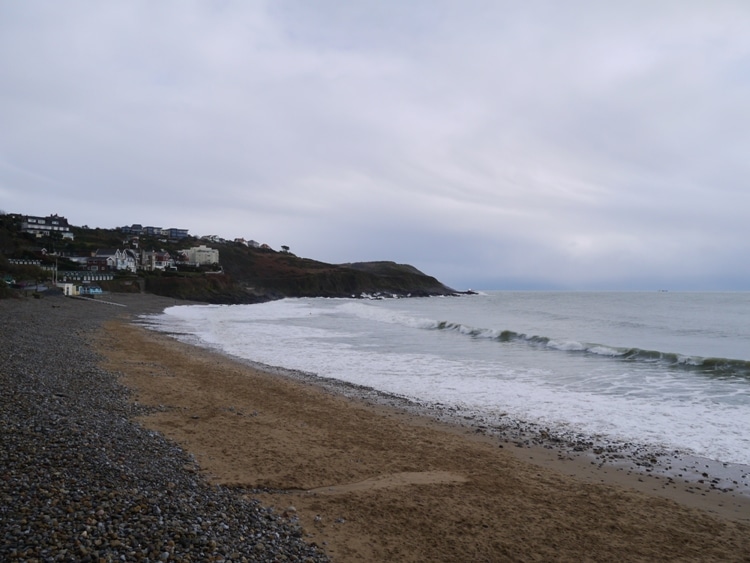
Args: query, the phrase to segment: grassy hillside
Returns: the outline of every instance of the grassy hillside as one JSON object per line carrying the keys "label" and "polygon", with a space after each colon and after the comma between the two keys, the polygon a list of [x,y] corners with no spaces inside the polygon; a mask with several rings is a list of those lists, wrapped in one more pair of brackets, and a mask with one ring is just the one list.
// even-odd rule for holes
{"label": "grassy hillside", "polygon": [[[298,257],[291,253],[250,247],[231,242],[211,243],[192,237],[174,243],[155,238],[140,237],[139,247],[148,250],[165,250],[174,256],[181,250],[202,244],[219,250],[222,273],[194,271],[139,273],[139,281],[118,279],[105,285],[112,291],[131,291],[142,288],[149,292],[177,298],[216,303],[246,303],[277,298],[311,296],[345,297],[376,293],[419,296],[453,294],[453,290],[413,267],[392,262],[365,262],[336,265]],[[7,262],[8,258],[36,259],[49,265],[57,261],[61,268],[75,268],[73,264],[65,259],[67,255],[90,255],[98,249],[126,247],[126,238],[119,230],[81,227],[72,227],[74,241],[51,237],[37,238],[20,232],[11,215],[0,215],[0,273],[29,278],[47,275],[36,269],[24,272]]]}

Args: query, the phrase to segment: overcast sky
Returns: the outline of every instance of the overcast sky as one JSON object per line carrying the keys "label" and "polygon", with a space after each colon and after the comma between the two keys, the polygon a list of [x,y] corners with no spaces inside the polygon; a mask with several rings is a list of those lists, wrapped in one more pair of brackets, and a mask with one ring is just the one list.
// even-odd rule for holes
{"label": "overcast sky", "polygon": [[308,257],[335,263],[379,259],[410,263],[455,288],[506,289],[750,289],[750,2],[713,0],[546,1],[414,0],[124,1],[120,2],[0,0],[0,208],[6,212],[65,215],[72,224],[111,228],[133,223],[190,229],[190,234],[252,239]]}

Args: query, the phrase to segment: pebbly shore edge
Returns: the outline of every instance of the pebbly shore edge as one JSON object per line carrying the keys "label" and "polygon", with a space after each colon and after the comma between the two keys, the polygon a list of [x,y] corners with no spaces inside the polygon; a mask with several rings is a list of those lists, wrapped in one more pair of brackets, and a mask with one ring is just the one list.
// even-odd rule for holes
{"label": "pebbly shore edge", "polygon": [[172,442],[134,422],[134,417],[144,414],[143,408],[129,401],[128,390],[118,383],[118,375],[99,368],[99,359],[87,342],[106,320],[159,312],[168,306],[186,303],[157,296],[118,294],[91,301],[60,297],[28,298],[0,300],[0,427],[3,433],[0,454],[0,561],[105,561],[216,561],[223,562],[282,561],[315,563],[329,560],[321,550],[305,542],[301,528],[244,496],[243,490],[211,485],[199,474],[194,459]]}

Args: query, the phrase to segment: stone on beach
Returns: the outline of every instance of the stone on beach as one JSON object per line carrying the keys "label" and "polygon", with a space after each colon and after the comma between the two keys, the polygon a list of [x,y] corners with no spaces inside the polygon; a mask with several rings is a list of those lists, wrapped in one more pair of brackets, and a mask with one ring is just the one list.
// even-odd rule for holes
{"label": "stone on beach", "polygon": [[[6,300],[0,303],[2,334],[0,341],[0,426],[3,435],[0,450],[0,560],[9,561],[269,561],[327,561],[325,554],[303,542],[301,529],[269,513],[256,502],[245,499],[241,491],[211,485],[195,472],[193,459],[173,443],[131,421],[144,409],[128,401],[128,391],[117,382],[117,375],[97,367],[99,359],[80,338],[97,329],[102,320],[113,316],[113,310],[102,304],[57,298],[41,300]],[[155,299],[147,301],[158,310],[172,301]]]}

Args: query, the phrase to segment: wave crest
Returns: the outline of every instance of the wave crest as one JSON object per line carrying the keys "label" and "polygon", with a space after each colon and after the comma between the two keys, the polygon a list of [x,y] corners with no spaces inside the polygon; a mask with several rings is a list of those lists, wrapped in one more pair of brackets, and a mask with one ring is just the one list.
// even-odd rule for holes
{"label": "wave crest", "polygon": [[632,362],[657,363],[678,369],[693,370],[719,377],[737,377],[750,378],[750,361],[727,358],[708,358],[696,356],[688,356],[676,353],[630,347],[625,348],[596,343],[579,342],[574,340],[562,341],[539,335],[530,335],[510,330],[504,330],[477,328],[462,324],[448,321],[436,321],[425,328],[450,331],[473,338],[496,340],[501,343],[517,342],[561,352],[578,353]]}

